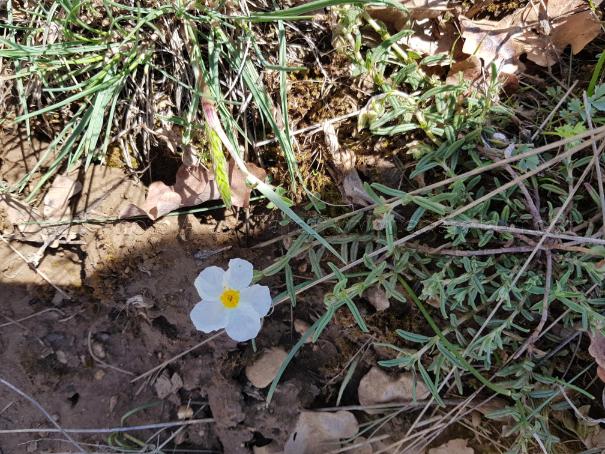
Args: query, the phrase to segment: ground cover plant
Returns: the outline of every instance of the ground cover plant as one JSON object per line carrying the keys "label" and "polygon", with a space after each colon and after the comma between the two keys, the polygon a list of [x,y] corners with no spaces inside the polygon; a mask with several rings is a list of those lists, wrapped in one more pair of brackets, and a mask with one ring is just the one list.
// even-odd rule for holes
{"label": "ground cover plant", "polygon": [[[296,5],[255,2],[135,2],[51,0],[42,2],[9,1],[4,4],[0,56],[3,135],[26,143],[47,142],[42,151],[12,161],[5,146],[2,171],[3,242],[54,288],[47,311],[59,293],[69,308],[97,305],[93,319],[113,321],[134,351],[145,352],[149,345],[135,346],[139,325],[148,325],[170,339],[136,358],[137,372],[107,363],[101,333],[84,333],[85,363],[119,375],[126,394],[122,421],[160,406],[181,423],[139,426],[163,432],[146,440],[123,427],[102,440],[108,452],[193,452],[207,448],[230,453],[272,448],[277,452],[443,452],[601,452],[603,441],[604,321],[602,288],[605,271],[605,196],[602,172],[605,131],[605,93],[600,12],[594,3],[553,1],[517,4],[317,1]],[[214,226],[202,234],[218,236],[219,224],[205,217],[209,210],[233,214],[229,230],[242,232],[252,242],[241,249],[255,268],[253,283],[271,284],[273,304],[256,342],[223,345],[224,330],[205,337],[193,331],[188,315],[196,302],[176,295],[220,252],[224,269],[234,250],[199,249],[192,223]],[[75,208],[94,168],[115,169],[148,188],[142,199],[125,192],[108,217]],[[151,244],[156,227],[178,216],[180,244],[138,255],[131,246],[120,265],[107,265],[117,228],[133,228]],[[58,248],[77,248],[85,279],[77,292],[63,292],[42,268]],[[131,283],[126,293],[113,284],[132,268],[153,279],[172,267],[177,277],[162,301]],[[24,395],[11,381],[11,357],[0,377],[10,395]],[[144,388],[165,403],[133,404]],[[50,418],[65,440],[86,453],[82,443]],[[215,435],[190,432],[189,425],[213,423]],[[54,360],[71,367],[63,349],[50,342]],[[214,324],[205,322],[196,305],[196,326],[212,332]],[[14,245],[35,243],[35,255],[26,256]],[[211,378],[195,368],[212,357]],[[78,224],[102,226],[92,232],[69,230]],[[100,252],[90,266],[90,240]],[[157,267],[149,271],[149,256],[157,257]],[[8,166],[20,162],[20,171],[13,175]],[[69,392],[75,407],[81,393]]]}

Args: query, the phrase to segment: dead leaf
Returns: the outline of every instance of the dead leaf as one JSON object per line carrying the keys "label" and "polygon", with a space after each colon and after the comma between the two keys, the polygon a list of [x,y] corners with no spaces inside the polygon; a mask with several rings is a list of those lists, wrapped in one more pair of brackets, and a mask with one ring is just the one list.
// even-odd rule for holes
{"label": "dead leaf", "polygon": [[447,0],[408,0],[401,2],[410,12],[408,13],[392,7],[370,7],[366,9],[370,17],[383,23],[391,32],[396,33],[404,29],[411,29],[414,33],[401,39],[400,43],[412,50],[422,55],[433,55],[443,52],[450,53],[457,36],[456,29],[453,23],[432,20],[439,17],[449,9]]}
{"label": "dead leaf", "polygon": [[43,220],[42,215],[34,208],[29,205],[22,202],[8,194],[0,194],[0,208],[2,208],[6,211],[9,222],[22,234],[32,239],[38,239],[43,237],[43,229],[41,229],[40,224]]}
{"label": "dead leaf", "polygon": [[363,187],[363,183],[355,167],[356,158],[353,152],[340,146],[334,126],[330,122],[325,122],[323,126],[324,137],[328,148],[333,166],[331,171],[345,199],[352,203],[364,206],[368,205],[373,202]]}
{"label": "dead leaf", "polygon": [[520,61],[520,56],[526,53],[528,60],[542,66],[553,66],[566,46],[570,45],[575,55],[600,34],[600,22],[584,0],[549,0],[544,8],[544,2],[532,1],[525,7],[499,21],[482,20],[474,21],[462,16],[459,18],[464,40],[463,53],[481,58],[486,66],[494,62],[500,71],[510,75],[523,69],[523,65]]}
{"label": "dead leaf", "polygon": [[246,377],[255,387],[261,389],[267,387],[274,379],[280,367],[287,355],[286,351],[278,347],[267,349],[253,364],[247,366],[245,370]]}
{"label": "dead leaf", "polygon": [[160,399],[164,399],[172,394],[176,392],[183,386],[183,382],[180,376],[176,373],[174,373],[171,378],[166,370],[157,378],[154,386],[156,393]]}
{"label": "dead leaf", "polygon": [[82,187],[81,183],[72,178],[62,175],[55,176],[55,178],[49,190],[44,198],[43,205],[43,214],[46,220],[60,220],[68,211],[70,198],[77,194],[81,191]]}
{"label": "dead leaf", "polygon": [[488,67],[493,63],[499,72],[514,74],[523,68],[523,64],[519,61],[519,57],[523,52],[523,48],[518,41],[512,39],[514,34],[509,23],[510,15],[498,22],[486,20],[473,21],[462,16],[459,18],[462,31],[462,37],[464,38],[463,53],[477,57],[482,59],[485,66]]}
{"label": "dead leaf", "polygon": [[429,454],[474,454],[474,450],[467,446],[467,440],[463,439],[452,439],[446,443],[436,448],[433,448],[428,451]]}
{"label": "dead leaf", "polygon": [[409,373],[401,373],[396,376],[391,376],[378,367],[373,367],[361,380],[358,389],[358,395],[359,403],[363,406],[368,406],[389,403],[402,403],[409,402],[415,399],[420,400],[427,398],[430,394],[425,384],[419,379],[415,379],[413,375]]}
{"label": "dead leaf", "polygon": [[596,332],[590,334],[591,343],[588,350],[589,354],[593,357],[598,366],[597,373],[601,381],[605,382],[605,336],[598,330],[594,331]]}
{"label": "dead leaf", "polygon": [[371,18],[382,22],[393,31],[397,32],[409,26],[411,20],[433,19],[438,17],[448,10],[448,0],[404,0],[400,2],[409,12],[409,13],[393,7],[372,6],[366,9]]}
{"label": "dead leaf", "polygon": [[322,452],[327,452],[332,449],[340,447],[340,440],[352,437],[358,432],[359,428],[356,418],[351,412],[345,411],[340,411],[332,413],[328,412],[321,412],[303,411],[299,416],[297,423],[284,448],[284,452],[290,454],[314,454]]}
{"label": "dead leaf", "polygon": [[474,84],[482,78],[482,65],[480,59],[473,55],[470,55],[467,59],[456,62],[450,67],[446,81],[447,84],[457,84],[460,74],[464,80],[468,81]]}
{"label": "dead leaf", "polygon": [[[422,55],[432,56],[442,53],[448,55],[452,50],[457,38],[457,31],[453,23],[449,22],[443,23],[438,23],[432,20],[425,19],[421,21],[416,21],[412,27],[414,34],[402,39],[402,43],[412,50]],[[451,63],[450,58],[443,58],[437,65],[445,66]]]}
{"label": "dead leaf", "polygon": [[[154,182],[150,185],[145,202],[140,206],[130,204],[121,211],[119,217],[124,218],[146,215],[151,219],[155,220],[179,208],[195,206],[210,200],[217,200],[221,198],[212,172],[203,166],[189,166],[181,165],[176,174],[176,182],[172,187],[160,182]],[[234,161],[229,161],[229,181],[231,189],[231,201],[234,206],[247,208],[249,204],[251,189],[246,183],[246,178],[242,171],[235,165]],[[246,163],[247,169],[260,180],[266,179],[266,171],[251,163]]]}

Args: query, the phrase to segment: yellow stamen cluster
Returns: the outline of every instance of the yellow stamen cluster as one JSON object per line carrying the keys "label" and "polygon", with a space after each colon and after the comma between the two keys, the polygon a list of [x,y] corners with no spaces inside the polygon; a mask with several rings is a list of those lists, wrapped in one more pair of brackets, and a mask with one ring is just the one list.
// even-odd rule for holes
{"label": "yellow stamen cluster", "polygon": [[228,309],[233,309],[237,307],[239,303],[240,297],[240,292],[236,290],[230,289],[225,289],[222,293],[220,297],[221,303]]}

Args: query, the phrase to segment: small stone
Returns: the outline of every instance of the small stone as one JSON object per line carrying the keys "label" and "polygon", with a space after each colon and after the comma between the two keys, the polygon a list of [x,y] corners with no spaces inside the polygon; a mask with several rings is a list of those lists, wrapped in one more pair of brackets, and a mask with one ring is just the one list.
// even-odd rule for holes
{"label": "small stone", "polygon": [[62,302],[63,302],[65,298],[63,293],[58,291],[56,291],[51,301],[51,303],[55,306],[60,306]]}
{"label": "small stone", "polygon": [[[308,323],[304,321],[299,319],[295,319],[294,322],[294,328],[297,333],[302,336],[311,327]],[[306,339],[305,343],[308,343],[312,341],[311,336],[310,336]]]}
{"label": "small stone", "polygon": [[287,357],[287,353],[282,349],[278,347],[274,347],[267,350],[252,364],[246,367],[245,372],[247,378],[254,386],[260,389],[267,387],[272,382],[285,358]]}
{"label": "small stone", "polygon": [[336,445],[341,440],[350,438],[356,435],[360,427],[355,417],[352,413],[347,411],[329,412],[321,412],[303,411],[299,416],[297,423],[290,436],[285,446],[284,452],[290,454],[312,454],[325,452],[325,446],[329,444]]}
{"label": "small stone", "polygon": [[425,384],[419,379],[415,379],[413,375],[408,373],[402,373],[392,377],[381,369],[377,367],[373,367],[361,380],[358,389],[358,398],[361,405],[367,406],[390,403],[401,403],[425,399],[430,394]]}
{"label": "small stone", "polygon": [[109,409],[110,413],[112,413],[116,406],[118,402],[118,396],[114,395],[112,396],[111,397],[109,403]]}
{"label": "small stone", "polygon": [[62,364],[67,364],[67,362],[68,362],[66,353],[60,350],[57,350],[55,353],[57,360]]}
{"label": "small stone", "polygon": [[103,370],[100,369],[95,372],[95,379],[98,381],[102,380],[106,374]]}
{"label": "small stone", "polygon": [[178,408],[177,413],[177,418],[180,420],[188,419],[192,418],[194,413],[192,408],[187,405],[182,405]]}
{"label": "small stone", "polygon": [[97,342],[93,342],[92,345],[92,351],[94,355],[95,356],[100,359],[104,359],[106,356],[105,348],[104,347],[101,343]]}
{"label": "small stone", "polygon": [[380,287],[375,286],[366,291],[366,296],[371,305],[379,312],[388,309],[390,305],[389,299],[385,291]]}

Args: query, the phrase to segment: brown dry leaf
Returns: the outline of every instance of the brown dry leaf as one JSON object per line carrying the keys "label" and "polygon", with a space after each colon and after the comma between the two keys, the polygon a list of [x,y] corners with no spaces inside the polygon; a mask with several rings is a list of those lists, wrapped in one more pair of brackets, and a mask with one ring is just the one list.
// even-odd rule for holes
{"label": "brown dry leaf", "polygon": [[[141,206],[130,204],[121,211],[120,218],[125,218],[143,215],[147,215],[150,219],[155,220],[179,208],[195,206],[210,200],[219,200],[220,196],[212,171],[202,166],[189,166],[181,165],[176,174],[176,182],[172,187],[160,182],[154,182],[149,187],[147,198]],[[229,161],[229,180],[231,189],[232,205],[239,207],[249,207],[251,189],[246,184],[246,178],[233,161]],[[267,172],[252,163],[246,163],[248,170],[258,178],[264,180]]]}
{"label": "brown dry leaf", "polygon": [[183,382],[180,376],[176,373],[173,374],[171,378],[168,373],[169,372],[164,371],[157,379],[154,386],[156,393],[161,400],[176,392],[183,386]]}
{"label": "brown dry leaf", "polygon": [[314,454],[322,452],[327,452],[339,447],[340,440],[352,437],[358,432],[359,428],[358,423],[355,417],[351,412],[345,411],[340,411],[332,413],[322,412],[303,411],[299,416],[296,426],[286,443],[284,452],[290,454]]}
{"label": "brown dry leaf", "polygon": [[467,440],[463,439],[452,439],[446,443],[436,448],[433,448],[428,451],[428,454],[474,454],[474,450],[467,446]]}
{"label": "brown dry leaf", "polygon": [[43,214],[46,220],[57,220],[62,218],[66,213],[68,211],[70,198],[77,194],[81,191],[82,187],[81,183],[72,178],[62,175],[58,175],[54,180],[49,190],[44,198],[43,205]]}
{"label": "brown dry leaf", "polygon": [[471,54],[467,59],[456,62],[451,66],[446,79],[446,84],[457,84],[459,79],[460,74],[462,74],[462,78],[472,84],[479,82],[482,78],[482,67],[481,60],[477,57]]}
{"label": "brown dry leaf", "polygon": [[424,383],[409,373],[402,373],[392,377],[378,367],[373,367],[361,380],[358,389],[358,398],[361,405],[366,406],[389,403],[400,403],[409,402],[415,399],[420,400],[427,398],[430,394],[428,389]]}
{"label": "brown dry leaf", "polygon": [[600,22],[584,0],[551,0],[545,3],[535,0],[525,7],[499,21],[482,20],[474,21],[462,16],[459,18],[464,40],[463,52],[481,58],[486,66],[494,62],[500,71],[512,75],[524,67],[518,58],[525,53],[528,59],[541,66],[550,66],[557,62],[560,55],[566,46],[570,45],[574,54],[582,50],[585,46],[599,35],[601,30]]}
{"label": "brown dry leaf", "polygon": [[29,205],[22,202],[8,194],[0,194],[0,207],[6,211],[9,222],[23,235],[33,240],[43,238],[44,232],[40,225],[43,220],[43,218],[37,210]]}
{"label": "brown dry leaf", "polygon": [[[402,39],[401,43],[410,49],[422,55],[433,55],[443,52],[449,53],[456,39],[457,33],[453,23],[449,22],[445,23],[434,20],[448,10],[447,0],[409,0],[401,3],[409,9],[409,14],[392,7],[368,7],[367,12],[374,19],[381,22],[390,30],[395,33],[410,27],[415,33]],[[449,64],[445,60],[443,64]]]}
{"label": "brown dry leaf", "polygon": [[261,389],[267,387],[273,380],[277,374],[282,363],[287,356],[287,352],[281,348],[275,347],[267,350],[252,364],[247,366],[245,370],[246,377],[255,387]]}
{"label": "brown dry leaf", "polygon": [[323,126],[324,137],[328,148],[333,166],[332,173],[345,199],[352,203],[366,206],[372,202],[372,200],[364,189],[363,184],[355,167],[356,158],[354,153],[350,150],[344,149],[340,146],[334,126],[330,123],[326,122]]}
{"label": "brown dry leaf", "polygon": [[431,19],[436,18],[448,10],[448,0],[404,0],[400,3],[409,10],[409,15],[403,11],[392,7],[374,6],[366,8],[369,15],[374,19],[382,22],[394,31],[399,31],[408,26],[410,20],[414,20]]}
{"label": "brown dry leaf", "polygon": [[594,358],[598,366],[597,373],[601,381],[605,382],[605,336],[598,330],[590,335],[591,342],[588,351],[590,355]]}

